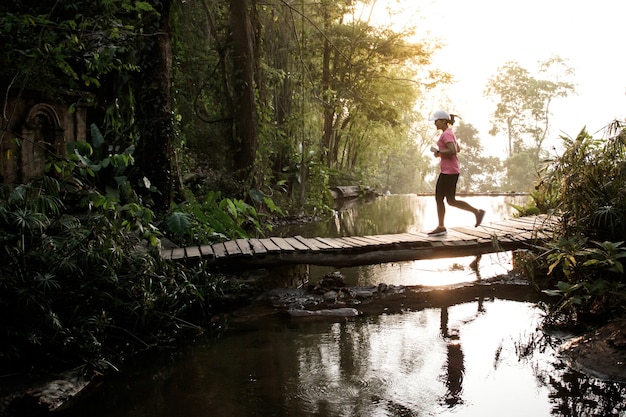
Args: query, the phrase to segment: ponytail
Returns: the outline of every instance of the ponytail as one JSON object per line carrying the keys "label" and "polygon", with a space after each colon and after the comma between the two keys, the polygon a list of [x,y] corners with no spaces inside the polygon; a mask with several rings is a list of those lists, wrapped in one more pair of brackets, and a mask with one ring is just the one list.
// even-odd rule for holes
{"label": "ponytail", "polygon": [[461,119],[460,115],[450,114],[450,118],[448,122],[450,125],[454,125],[455,121],[455,118],[457,118]]}

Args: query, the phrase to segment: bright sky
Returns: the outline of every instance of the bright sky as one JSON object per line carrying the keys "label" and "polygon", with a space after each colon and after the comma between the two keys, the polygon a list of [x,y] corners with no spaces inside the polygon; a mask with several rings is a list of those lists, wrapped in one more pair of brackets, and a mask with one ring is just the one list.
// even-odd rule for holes
{"label": "bright sky", "polygon": [[615,119],[624,120],[626,113],[626,80],[623,21],[626,16],[626,1],[620,0],[437,0],[377,0],[374,16],[382,21],[390,22],[384,5],[403,9],[403,13],[393,21],[399,23],[405,16],[421,30],[429,32],[429,38],[439,38],[445,46],[436,53],[434,62],[437,67],[452,74],[455,79],[454,85],[446,88],[454,108],[445,110],[460,114],[464,121],[478,128],[484,149],[495,139],[487,133],[490,127],[489,120],[496,105],[482,95],[489,78],[495,75],[500,67],[508,61],[515,61],[539,78],[537,63],[557,54],[568,61],[569,66],[575,70],[574,79],[578,95],[554,101],[551,107],[553,115],[550,137],[555,138],[562,134],[574,137],[585,125],[591,134],[601,130]]}

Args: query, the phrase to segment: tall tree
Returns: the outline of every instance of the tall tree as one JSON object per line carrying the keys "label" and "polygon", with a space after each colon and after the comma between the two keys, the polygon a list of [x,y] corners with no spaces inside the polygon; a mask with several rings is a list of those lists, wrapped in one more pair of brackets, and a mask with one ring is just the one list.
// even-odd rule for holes
{"label": "tall tree", "polygon": [[142,172],[151,183],[159,191],[155,200],[155,208],[160,212],[166,212],[169,208],[172,196],[172,157],[171,142],[175,136],[172,95],[171,95],[172,61],[170,18],[172,0],[152,0],[155,12],[145,15],[144,28],[150,31],[143,38],[144,44],[141,49],[141,72],[139,73],[138,88],[140,104],[137,108],[137,119],[140,136],[137,146],[137,162]]}
{"label": "tall tree", "polygon": [[459,189],[467,191],[480,192],[499,190],[503,177],[501,160],[496,157],[483,156],[483,147],[478,136],[478,130],[472,125],[468,123],[462,122],[456,127],[455,132],[459,142],[461,150],[459,157],[461,161],[461,166],[462,174],[459,180]]}
{"label": "tall tree", "polygon": [[[253,187],[258,187],[261,181],[255,169],[255,163],[258,146],[258,120],[256,96],[257,86],[256,72],[257,64],[257,54],[250,12],[249,8],[254,9],[256,4],[254,0],[230,0],[230,5],[233,57],[233,87],[234,109],[233,118],[235,162],[240,177]],[[249,1],[253,4],[248,6]]]}
{"label": "tall tree", "polygon": [[539,98],[531,103],[531,116],[535,124],[528,129],[528,133],[531,135],[536,153],[536,157],[538,158],[544,142],[550,130],[550,118],[551,114],[550,107],[554,99],[569,97],[570,94],[575,94],[575,85],[571,80],[575,73],[574,69],[570,67],[566,60],[558,56],[554,56],[539,63],[539,74],[541,78],[533,82],[533,93]]}
{"label": "tall tree", "polygon": [[[182,105],[187,96],[196,97],[197,116],[205,125],[220,120],[232,122],[237,137],[231,140],[228,132],[191,123],[187,114],[183,135],[190,138],[189,144],[216,142],[215,152],[224,151],[219,142],[229,141],[248,156],[247,162],[242,159],[232,165],[248,174],[254,172],[257,186],[276,196],[275,189],[286,189],[299,195],[298,201],[304,205],[321,199],[330,184],[343,177],[359,181],[359,176],[378,181],[384,161],[390,161],[380,151],[402,154],[401,146],[411,147],[407,140],[415,101],[424,86],[446,80],[446,74],[432,74],[425,69],[435,48],[424,42],[408,42],[409,32],[397,33],[387,28],[379,28],[348,17],[356,3],[350,1],[294,2],[270,0],[258,5],[244,0],[223,0],[205,3],[207,26],[216,29],[203,32],[197,29],[182,34],[194,38],[179,44],[182,50],[180,62],[187,66],[198,64],[197,77],[181,78],[177,88],[192,91],[177,98]],[[185,22],[199,18],[188,2],[185,6]],[[221,85],[215,81],[215,71],[222,71],[227,82]],[[235,157],[235,152],[223,152],[222,161]],[[197,33],[205,33],[205,42],[197,42]],[[248,170],[250,160],[255,164]]]}
{"label": "tall tree", "polygon": [[324,110],[322,139],[321,143],[325,164],[332,168],[349,168],[355,160],[354,156],[340,155],[344,151],[357,151],[367,145],[368,135],[358,136],[359,132],[366,132],[368,124],[387,123],[392,126],[404,122],[419,93],[420,81],[442,82],[446,77],[429,73],[420,74],[417,70],[429,65],[434,48],[425,42],[409,42],[410,31],[397,33],[387,28],[376,27],[359,20],[344,20],[325,13],[325,32],[318,35],[322,38],[323,52],[320,86]]}
{"label": "tall tree", "polygon": [[528,116],[526,112],[528,107],[528,100],[527,95],[531,88],[531,78],[530,73],[516,62],[508,62],[498,69],[498,73],[488,81],[484,94],[497,100],[496,108],[492,115],[492,126],[488,134],[495,135],[504,130],[508,141],[507,150],[507,156],[511,156],[515,151],[515,149],[520,147]]}
{"label": "tall tree", "polygon": [[471,124],[462,122],[456,127],[455,132],[461,151],[459,155],[462,165],[462,175],[459,182],[459,189],[467,191],[472,189],[476,182],[474,179],[482,173],[481,164],[482,145],[478,136],[478,130]]}
{"label": "tall tree", "polygon": [[489,79],[484,94],[496,101],[496,108],[492,116],[492,127],[489,133],[495,135],[502,131],[506,133],[508,141],[507,153],[509,157],[514,153],[525,149],[525,142],[530,142],[530,146],[535,152],[537,159],[546,136],[549,132],[551,112],[550,107],[554,99],[566,97],[576,91],[574,85],[570,80],[574,72],[567,64],[565,60],[557,56],[553,56],[549,59],[540,63],[539,74],[546,78],[537,78],[531,75],[529,71],[523,68],[516,62],[508,62],[498,70],[497,74]]}

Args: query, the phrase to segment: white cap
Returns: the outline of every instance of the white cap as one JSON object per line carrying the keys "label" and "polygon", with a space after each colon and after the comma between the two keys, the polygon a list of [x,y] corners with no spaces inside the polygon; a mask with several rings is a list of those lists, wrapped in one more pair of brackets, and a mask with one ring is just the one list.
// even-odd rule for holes
{"label": "white cap", "polygon": [[429,121],[433,121],[441,119],[445,120],[449,120],[451,119],[450,115],[446,112],[442,110],[437,110],[439,111],[434,112],[433,116],[429,119]]}

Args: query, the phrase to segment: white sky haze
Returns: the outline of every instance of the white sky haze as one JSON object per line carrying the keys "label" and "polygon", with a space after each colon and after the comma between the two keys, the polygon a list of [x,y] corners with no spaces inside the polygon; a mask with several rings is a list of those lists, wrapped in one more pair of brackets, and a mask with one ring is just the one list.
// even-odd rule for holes
{"label": "white sky haze", "polygon": [[515,61],[538,78],[537,63],[558,54],[576,72],[572,80],[576,85],[577,95],[554,101],[551,107],[552,114],[550,136],[556,144],[558,135],[564,134],[574,137],[583,127],[599,138],[602,134],[602,129],[615,119],[624,120],[626,112],[626,57],[623,47],[625,36],[623,22],[626,17],[626,0],[597,0],[593,1],[565,0],[376,0],[373,16],[384,25],[392,23],[386,7],[403,11],[393,18],[393,25],[402,25],[403,21],[416,25],[421,35],[439,39],[444,46],[433,56],[436,67],[453,75],[455,83],[445,88],[454,108],[445,110],[462,115],[463,121],[477,128],[484,148],[488,153],[489,141],[496,140],[488,134],[490,117],[496,104],[484,97],[483,92],[489,78],[495,75],[500,67],[508,61]]}

